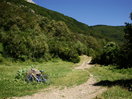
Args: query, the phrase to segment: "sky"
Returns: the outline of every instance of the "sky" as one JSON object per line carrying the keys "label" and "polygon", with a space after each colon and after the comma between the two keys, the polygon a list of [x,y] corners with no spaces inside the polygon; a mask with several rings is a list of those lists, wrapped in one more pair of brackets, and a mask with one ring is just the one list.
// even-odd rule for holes
{"label": "sky", "polygon": [[65,15],[73,18],[81,22],[91,26],[92,25],[106,25],[119,26],[124,25],[125,22],[131,22],[129,16],[132,11],[132,0],[33,0],[35,3],[39,5],[48,9],[56,11],[61,13]]}

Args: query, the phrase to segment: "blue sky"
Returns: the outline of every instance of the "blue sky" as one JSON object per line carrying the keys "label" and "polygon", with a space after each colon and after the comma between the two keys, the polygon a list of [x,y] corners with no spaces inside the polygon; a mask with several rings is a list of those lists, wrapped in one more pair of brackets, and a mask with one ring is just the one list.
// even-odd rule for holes
{"label": "blue sky", "polygon": [[107,25],[112,25],[116,26],[120,25],[124,25],[124,22],[130,22],[129,15],[131,11],[132,13],[132,0],[33,0],[35,3],[46,8],[62,13],[67,16],[69,16],[79,21],[89,25],[100,25],[98,24]]}

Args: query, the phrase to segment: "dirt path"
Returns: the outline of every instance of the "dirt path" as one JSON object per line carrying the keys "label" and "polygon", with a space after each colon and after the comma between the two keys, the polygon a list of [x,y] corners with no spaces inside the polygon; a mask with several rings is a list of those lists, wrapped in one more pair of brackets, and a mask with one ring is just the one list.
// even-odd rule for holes
{"label": "dirt path", "polygon": [[[12,98],[15,99],[92,99],[96,97],[96,96],[100,94],[106,90],[106,88],[103,88],[99,86],[95,86],[92,84],[96,83],[96,81],[93,75],[91,73],[90,76],[89,80],[85,83],[78,86],[73,87],[69,88],[65,88],[61,90],[59,89],[54,89],[56,88],[52,89],[48,90],[49,91],[41,92],[37,93],[31,96],[26,96],[18,98]],[[77,67],[74,68],[77,69],[84,69],[93,67],[95,65],[91,65],[89,64],[91,60],[90,56],[89,58],[88,56],[87,60],[85,60],[82,64]]]}
{"label": "dirt path", "polygon": [[90,63],[92,59],[92,58],[84,55],[83,58],[84,56],[86,60],[80,65],[74,68],[77,69],[82,69],[82,70],[90,68],[94,66],[95,65],[90,64]]}

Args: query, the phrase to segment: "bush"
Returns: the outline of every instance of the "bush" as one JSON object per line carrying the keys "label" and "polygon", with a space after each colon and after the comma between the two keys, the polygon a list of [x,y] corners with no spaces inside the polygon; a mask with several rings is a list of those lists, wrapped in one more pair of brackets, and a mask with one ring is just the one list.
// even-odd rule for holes
{"label": "bush", "polygon": [[64,60],[66,60],[76,63],[80,61],[79,55],[77,54],[76,50],[69,48],[64,48],[60,50],[58,56]]}
{"label": "bush", "polygon": [[79,56],[75,48],[71,45],[74,45],[72,44],[71,43],[67,41],[67,42],[55,40],[53,40],[49,42],[49,48],[50,52],[52,55],[52,57],[58,57],[64,60],[76,63],[77,62],[79,62],[80,58],[79,60]]}
{"label": "bush", "polygon": [[87,46],[79,41],[77,41],[74,46],[77,51],[77,52],[79,55],[86,54],[87,54]]}
{"label": "bush", "polygon": [[29,31],[30,34],[32,32],[32,34],[25,35],[25,33],[23,32],[14,32],[16,31],[7,33],[6,37],[4,37],[3,42],[3,43],[5,54],[16,59],[19,59],[24,61],[28,59],[33,59],[44,58],[45,56],[48,52],[48,44],[47,46],[45,35],[44,35],[37,33],[37,35],[34,31]]}
{"label": "bush", "polygon": [[75,55],[70,54],[72,55],[69,59],[69,61],[76,63],[80,62],[80,58],[78,54],[73,54]]}
{"label": "bush", "polygon": [[27,72],[27,69],[20,69],[22,70],[18,70],[16,75],[15,78],[21,80],[25,81]]}
{"label": "bush", "polygon": [[4,59],[2,55],[0,53],[0,63],[3,63]]}
{"label": "bush", "polygon": [[96,55],[94,59],[91,61],[94,63],[98,63],[103,65],[116,64],[117,64],[118,60],[117,57],[118,59],[119,53],[119,49],[118,44],[117,46],[114,42],[110,42],[108,43],[104,46],[103,50],[100,54]]}

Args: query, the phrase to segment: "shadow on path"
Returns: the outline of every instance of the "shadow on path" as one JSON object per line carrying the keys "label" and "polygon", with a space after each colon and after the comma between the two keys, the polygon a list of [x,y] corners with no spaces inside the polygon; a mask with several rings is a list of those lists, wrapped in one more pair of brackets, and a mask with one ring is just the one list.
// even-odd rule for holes
{"label": "shadow on path", "polygon": [[132,91],[132,79],[122,79],[120,80],[111,81],[107,80],[101,81],[94,84],[96,86],[105,86],[109,87],[116,86],[121,86],[123,88],[127,89],[128,91]]}

